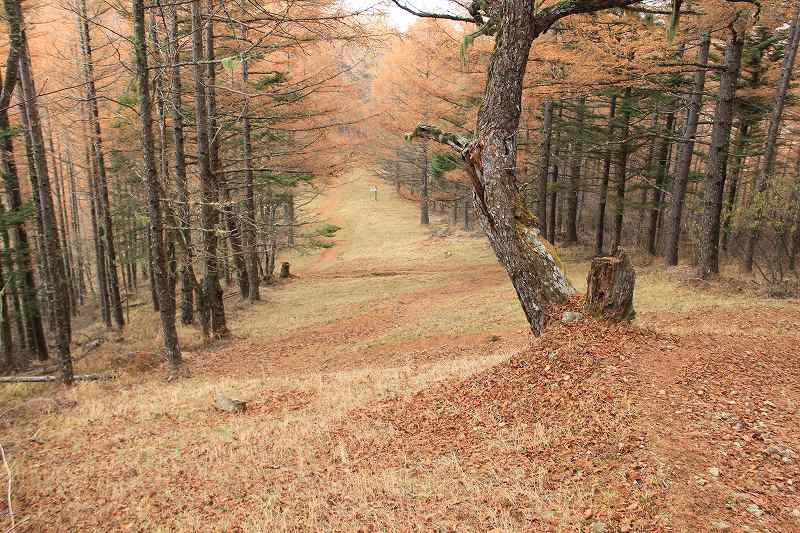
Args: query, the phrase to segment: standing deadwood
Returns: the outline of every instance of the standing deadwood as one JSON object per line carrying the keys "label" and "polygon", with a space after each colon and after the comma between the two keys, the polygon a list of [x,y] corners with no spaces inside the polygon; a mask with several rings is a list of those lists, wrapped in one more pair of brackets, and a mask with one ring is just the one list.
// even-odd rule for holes
{"label": "standing deadwood", "polygon": [[537,189],[537,215],[540,225],[542,235],[547,235],[547,190],[550,165],[551,146],[553,126],[553,102],[550,98],[544,102],[543,109],[543,115],[542,138]]}
{"label": "standing deadwood", "polygon": [[[242,145],[244,162],[245,192],[245,214],[243,224],[243,236],[248,258],[247,267],[249,293],[248,298],[251,302],[258,301],[260,297],[260,287],[259,266],[257,250],[258,245],[254,185],[252,140],[251,139],[251,123],[249,113],[249,95],[245,93],[242,115]],[[248,57],[242,57],[242,78],[245,92],[248,91],[249,73]]]}
{"label": "standing deadwood", "polygon": [[592,261],[589,273],[587,277],[587,289],[585,309],[588,314],[595,317],[616,320],[632,320],[635,316],[633,302],[635,282],[635,273],[628,257],[622,248],[618,248],[614,256],[595,257]]}
{"label": "standing deadwood", "polygon": [[[767,135],[764,141],[764,154],[754,187],[754,193],[750,199],[751,203],[764,195],[775,172],[778,138],[781,130],[783,113],[791,81],[800,38],[800,7],[798,7],[794,15],[791,27],[788,46],[786,47],[779,80],[777,85],[769,123]],[[744,267],[747,272],[752,271],[755,252],[755,246],[759,233],[759,227],[762,222],[764,208],[759,207],[754,222],[754,227],[748,238],[745,252]]]}
{"label": "standing deadwood", "polygon": [[170,108],[172,123],[175,158],[175,181],[177,197],[176,215],[178,220],[180,239],[184,253],[181,268],[181,322],[186,325],[192,324],[194,320],[194,291],[198,285],[193,265],[194,261],[194,252],[190,227],[190,213],[185,151],[183,111],[182,110],[182,86],[180,74],[178,39],[178,23],[177,6],[171,5],[170,10],[168,35],[167,39],[171,65],[170,81],[171,85],[171,103]]}
{"label": "standing deadwood", "polygon": [[675,119],[675,113],[673,109],[666,111],[666,120],[657,155],[657,162],[656,177],[653,198],[653,204],[650,210],[650,217],[648,229],[648,236],[647,247],[649,255],[656,255],[657,251],[657,245],[658,227],[662,208],[663,190],[667,175],[669,163],[671,140],[673,132]]}
{"label": "standing deadwood", "polygon": [[[29,59],[25,32],[21,29],[19,70],[27,121],[30,126],[35,172],[38,179],[38,207],[42,215],[44,232],[42,236],[49,261],[48,276],[49,285],[52,289],[51,300],[53,311],[55,344],[63,380],[65,384],[71,384],[73,380],[72,360],[70,350],[71,331],[70,314],[66,297],[68,289],[62,252],[58,238],[49,176],[45,154],[41,122],[39,115],[37,94]],[[21,28],[24,28],[23,16],[19,1],[13,1],[12,6],[13,12],[7,13],[7,17],[17,19]]]}
{"label": "standing deadwood", "polygon": [[678,264],[682,216],[694,149],[695,141],[702,103],[706,72],[705,66],[708,64],[710,44],[710,34],[705,32],[701,35],[697,61],[699,67],[695,74],[692,94],[690,99],[686,123],[680,143],[680,151],[676,174],[674,178],[672,192],[672,203],[669,215],[669,226],[664,250],[666,266],[674,266]]}
{"label": "standing deadwood", "polygon": [[578,242],[578,223],[579,191],[581,187],[581,178],[580,174],[583,156],[583,131],[586,100],[584,96],[578,101],[576,115],[576,124],[574,136],[571,142],[571,150],[569,168],[570,174],[570,178],[568,183],[566,232],[565,243],[573,244]]}
{"label": "standing deadwood", "polygon": [[280,271],[279,276],[281,279],[285,279],[290,277],[290,263],[286,262],[282,262]]}
{"label": "standing deadwood", "polygon": [[620,141],[616,156],[615,167],[616,171],[615,175],[616,183],[614,231],[612,249],[616,251],[622,244],[625,203],[626,184],[627,174],[627,164],[630,147],[629,141],[631,112],[632,108],[631,95],[631,88],[627,87],[624,91],[621,103],[622,116]]}
{"label": "standing deadwood", "polygon": [[155,166],[155,154],[152,127],[152,116],[147,59],[143,0],[133,0],[133,9],[134,41],[139,99],[139,110],[144,161],[145,182],[147,186],[148,208],[151,231],[150,243],[152,260],[151,267],[159,304],[162,332],[167,359],[173,372],[181,362],[181,354],[175,324],[175,316],[174,299],[169,292],[170,285],[167,270],[167,259],[164,247],[161,204],[161,189]]}
{"label": "standing deadwood", "polygon": [[705,177],[704,210],[700,256],[699,276],[704,279],[719,272],[719,241],[721,225],[720,221],[724,187],[727,169],[728,153],[737,82],[739,77],[744,39],[743,34],[731,26],[731,35],[725,50],[725,64],[721,75],[719,94],[715,111],[712,139]]}
{"label": "standing deadwood", "polygon": [[[194,98],[195,108],[195,119],[197,134],[197,160],[202,194],[201,221],[203,236],[202,259],[204,266],[201,318],[204,322],[204,331],[208,331],[215,336],[227,336],[229,332],[226,324],[222,291],[219,281],[217,228],[219,216],[216,208],[219,198],[219,185],[212,170],[209,148],[209,126],[207,114],[205,69],[203,63],[205,59],[203,52],[203,22],[199,0],[192,0],[192,56],[195,94]],[[208,316],[202,317],[204,311]]]}
{"label": "standing deadwood", "polygon": [[120,293],[111,209],[109,200],[108,185],[102,142],[102,136],[97,98],[89,22],[85,0],[80,0],[80,12],[78,16],[82,54],[82,65],[88,108],[90,138],[93,149],[92,154],[95,159],[95,182],[97,195],[98,215],[97,221],[103,243],[106,263],[107,287],[111,314],[117,328],[124,328],[124,318],[122,301]]}
{"label": "standing deadwood", "polygon": [[603,255],[606,211],[611,163],[611,146],[615,139],[614,135],[617,95],[615,94],[611,96],[609,109],[607,146],[604,152],[603,171],[600,187],[599,200],[597,213],[595,239],[595,246],[594,255],[599,256]]}

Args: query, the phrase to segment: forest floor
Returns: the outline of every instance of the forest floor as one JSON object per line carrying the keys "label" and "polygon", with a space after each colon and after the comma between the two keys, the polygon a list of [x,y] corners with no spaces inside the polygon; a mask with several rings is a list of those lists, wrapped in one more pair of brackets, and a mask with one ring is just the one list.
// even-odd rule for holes
{"label": "forest floor", "polygon": [[[228,298],[232,338],[205,346],[194,328],[179,329],[186,362],[183,376],[170,383],[159,360],[157,316],[145,304],[132,308],[126,331],[110,335],[95,324],[78,331],[76,355],[78,371],[119,370],[116,381],[81,383],[69,390],[49,385],[3,385],[0,394],[0,439],[7,462],[0,481],[10,492],[16,531],[305,531],[703,531],[800,532],[800,307],[797,300],[762,300],[752,283],[732,276],[704,285],[636,256],[638,317],[634,325],[604,327],[590,320],[554,325],[539,340],[531,337],[509,281],[480,234],[445,230],[444,215],[430,228],[419,227],[415,205],[396,197],[388,185],[356,172],[305,207],[318,215],[306,233],[328,222],[342,227],[334,236],[315,238],[333,244],[290,255],[295,278],[262,290],[264,301],[251,307]],[[580,290],[584,284],[589,254],[575,248],[562,250],[569,276]],[[212,399],[217,391],[250,402],[244,414],[217,413]],[[7,507],[0,528],[13,527]],[[379,186],[379,200],[370,198],[369,186]]]}

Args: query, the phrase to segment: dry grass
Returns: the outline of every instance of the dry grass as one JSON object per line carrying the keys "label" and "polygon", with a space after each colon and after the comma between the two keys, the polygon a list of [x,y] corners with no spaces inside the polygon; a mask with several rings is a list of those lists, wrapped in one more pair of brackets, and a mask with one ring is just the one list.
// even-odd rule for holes
{"label": "dry grass", "polygon": [[[535,518],[549,521],[553,530],[569,531],[588,506],[614,505],[616,496],[581,483],[547,484],[545,472],[479,474],[452,454],[425,463],[398,453],[393,464],[379,466],[355,460],[339,433],[343,424],[366,445],[393,437],[392,424],[351,419],[349,414],[378,402],[426,390],[432,383],[461,379],[511,358],[526,341],[524,319],[513,290],[484,240],[462,232],[441,239],[417,224],[415,206],[394,197],[388,185],[381,183],[378,203],[367,192],[374,179],[358,173],[306,208],[343,228],[332,239],[335,247],[288,255],[297,279],[262,291],[266,302],[250,307],[228,301],[234,338],[204,347],[195,328],[179,328],[186,355],[187,377],[166,384],[160,364],[157,316],[144,306],[134,308],[122,339],[94,325],[80,332],[79,339],[105,337],[107,342],[92,350],[76,348],[80,372],[119,368],[122,376],[112,383],[83,383],[67,391],[48,385],[7,385],[0,389],[0,431],[15,474],[14,499],[17,519],[26,518],[28,530],[106,530],[126,527],[151,531],[244,529],[250,531],[347,530],[378,524],[387,531],[479,524],[510,531]],[[679,334],[707,331],[733,333],[745,330],[747,324],[710,318],[747,306],[765,311],[789,309],[797,302],[776,302],[699,290],[654,265],[640,266],[636,298],[640,323]],[[580,428],[580,419],[558,425],[509,426],[484,443],[498,458],[531,449],[547,452]],[[211,398],[218,389],[250,402],[248,413],[240,416],[221,415],[213,411]],[[588,267],[585,251],[573,248],[564,254],[570,278],[581,290]],[[792,333],[792,323],[769,316],[758,328]],[[474,335],[513,337],[509,342],[475,341]],[[624,438],[626,413],[622,408],[615,431]]]}

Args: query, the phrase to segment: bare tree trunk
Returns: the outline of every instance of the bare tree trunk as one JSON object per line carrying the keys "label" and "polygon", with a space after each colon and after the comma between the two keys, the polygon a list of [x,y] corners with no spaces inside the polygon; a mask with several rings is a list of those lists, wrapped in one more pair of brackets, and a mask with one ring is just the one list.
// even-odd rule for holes
{"label": "bare tree trunk", "polygon": [[583,131],[586,99],[583,97],[578,101],[576,115],[576,124],[575,133],[572,143],[570,159],[570,178],[568,186],[566,226],[567,226],[565,242],[569,244],[573,244],[578,242],[578,230],[577,226],[578,218],[579,191],[581,187],[581,178],[580,174],[583,157]]}
{"label": "bare tree trunk", "polygon": [[170,285],[167,270],[167,259],[164,246],[161,205],[161,188],[155,168],[154,144],[152,128],[152,117],[147,59],[144,13],[144,0],[133,0],[133,18],[137,76],[143,152],[148,201],[148,212],[150,220],[151,234],[152,277],[154,281],[159,302],[162,333],[167,359],[173,372],[181,362],[181,353],[176,332],[174,298],[169,292]]}
{"label": "bare tree trunk", "polygon": [[201,223],[204,236],[203,241],[202,259],[204,264],[203,294],[204,308],[207,312],[210,320],[210,331],[215,336],[228,336],[220,282],[217,253],[218,241],[216,230],[219,218],[216,206],[219,200],[219,185],[211,166],[209,127],[206,98],[207,90],[203,64],[205,57],[203,53],[203,24],[199,0],[192,0],[192,55],[195,91],[195,118],[197,133],[197,156],[202,194]]}
{"label": "bare tree trunk", "polygon": [[95,252],[96,271],[98,287],[98,298],[102,319],[108,328],[112,327],[108,290],[104,244],[100,233],[99,214],[99,204],[95,177],[96,159],[90,155],[93,150],[90,144],[87,150],[87,163],[91,208],[91,219]]}
{"label": "bare tree trunk", "polygon": [[611,165],[612,154],[611,147],[615,140],[615,125],[617,94],[611,95],[609,112],[608,127],[607,147],[604,153],[603,172],[600,187],[599,199],[596,223],[595,243],[594,256],[603,256],[606,212],[608,193],[608,189]]}
{"label": "bare tree trunk", "polygon": [[[29,347],[37,356],[40,361],[47,360],[49,355],[43,327],[32,261],[28,234],[24,223],[13,224],[16,270],[19,274],[22,288],[22,310],[25,328],[25,335]],[[1,135],[0,140],[0,161],[3,183],[10,210],[17,212],[23,208],[19,178],[14,157],[13,135]],[[7,132],[10,128],[8,112],[8,104],[17,80],[17,58],[7,70],[3,93],[0,97],[0,131]],[[8,19],[11,47],[15,55],[18,48],[20,39],[19,20],[9,15]],[[15,0],[5,0],[7,13],[12,13],[8,6]]]}
{"label": "bare tree trunk", "polygon": [[614,232],[612,250],[616,250],[622,245],[625,204],[626,181],[627,179],[627,164],[630,146],[629,147],[630,123],[632,102],[631,101],[631,88],[629,87],[624,90],[621,104],[622,112],[621,132],[619,146],[616,154],[615,169],[616,188],[615,203],[615,217]]}
{"label": "bare tree trunk", "polygon": [[736,139],[734,146],[735,151],[734,158],[734,166],[729,184],[727,201],[723,207],[721,246],[722,250],[727,253],[731,230],[733,214],[735,210],[739,179],[747,159],[746,148],[748,135],[750,127],[749,121],[740,117]]}
{"label": "bare tree trunk", "polygon": [[[44,227],[43,239],[49,262],[49,286],[52,290],[51,299],[54,321],[53,326],[56,349],[64,383],[71,384],[73,380],[72,360],[70,351],[71,329],[69,307],[65,297],[68,289],[61,247],[59,242],[46,157],[44,151],[44,145],[41,122],[39,115],[37,94],[30,64],[25,32],[21,30],[19,72],[32,143],[34,164],[38,182],[38,199]],[[15,12],[6,15],[16,18],[24,29],[22,11],[18,0],[13,7]]]}
{"label": "bare tree trunk", "polygon": [[[243,225],[243,232],[248,261],[249,292],[248,297],[251,302],[258,301],[260,297],[260,285],[257,249],[258,245],[253,170],[253,158],[251,134],[251,125],[249,113],[249,96],[245,96],[244,107],[242,114],[242,135],[243,155],[245,167],[245,215]],[[245,92],[249,89],[249,73],[248,58],[242,57],[242,77]]]}
{"label": "bare tree trunk", "polygon": [[430,224],[429,211],[429,174],[428,151],[428,145],[427,141],[423,141],[420,156],[420,163],[422,170],[420,174],[420,179],[421,183],[420,188],[420,198],[419,202],[420,214],[420,224],[425,225]]}
{"label": "bare tree trunk", "polygon": [[[764,141],[764,157],[758,173],[754,188],[755,195],[763,196],[774,175],[777,152],[777,144],[782,124],[783,112],[792,77],[798,46],[800,42],[800,7],[798,7],[794,15],[790,33],[789,43],[786,48],[780,76],[776,89],[767,135]],[[763,213],[757,213],[753,231],[749,236],[745,252],[744,267],[747,272],[752,271],[755,252],[755,247],[763,217]]]}
{"label": "bare tree trunk", "polygon": [[550,99],[546,99],[543,108],[543,119],[541,153],[539,167],[539,173],[537,187],[537,214],[539,221],[542,235],[548,235],[547,216],[547,202],[548,198],[547,189],[550,167],[551,146],[553,126],[553,101]]}
{"label": "bare tree trunk", "polygon": [[102,142],[102,137],[96,91],[90,32],[85,0],[81,0],[80,6],[79,23],[83,61],[83,71],[89,109],[90,129],[90,136],[93,148],[92,152],[96,160],[95,174],[96,186],[98,197],[98,225],[103,241],[103,250],[106,255],[107,267],[107,280],[110,309],[116,327],[120,328],[124,327],[124,318],[117,271],[117,263],[113,233],[113,226],[110,207],[106,172]]}
{"label": "bare tree trunk", "polygon": [[675,112],[671,108],[666,114],[665,124],[657,155],[657,162],[656,177],[653,198],[653,205],[650,210],[650,216],[648,230],[647,250],[650,255],[656,255],[657,251],[657,239],[659,222],[662,209],[663,191],[670,161],[669,162],[671,140],[673,132],[675,119]]}
{"label": "bare tree trunk", "polygon": [[181,322],[186,325],[194,323],[194,291],[198,284],[193,266],[194,260],[194,253],[190,223],[190,212],[185,153],[184,126],[182,107],[182,86],[180,74],[178,40],[178,23],[177,6],[171,6],[170,11],[168,37],[168,47],[170,59],[172,65],[170,74],[171,88],[171,103],[170,108],[172,123],[175,158],[175,179],[177,202],[176,212],[183,251],[183,259],[181,267]]}
{"label": "bare tree trunk", "polygon": [[731,27],[732,33],[725,50],[725,66],[720,79],[720,86],[715,113],[712,139],[705,178],[704,211],[701,246],[700,247],[700,277],[705,278],[719,272],[719,252],[720,220],[724,187],[726,177],[729,143],[735,99],[736,88],[740,71],[744,36]]}

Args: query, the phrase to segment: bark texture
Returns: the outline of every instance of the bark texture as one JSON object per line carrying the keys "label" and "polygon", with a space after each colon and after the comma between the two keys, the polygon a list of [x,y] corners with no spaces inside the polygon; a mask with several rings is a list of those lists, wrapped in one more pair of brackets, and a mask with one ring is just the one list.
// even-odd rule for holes
{"label": "bark texture", "polygon": [[635,272],[626,253],[619,247],[614,256],[593,258],[587,280],[587,290],[585,308],[588,314],[600,318],[615,320],[632,320],[635,316],[633,302],[635,282]]}

